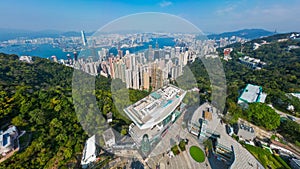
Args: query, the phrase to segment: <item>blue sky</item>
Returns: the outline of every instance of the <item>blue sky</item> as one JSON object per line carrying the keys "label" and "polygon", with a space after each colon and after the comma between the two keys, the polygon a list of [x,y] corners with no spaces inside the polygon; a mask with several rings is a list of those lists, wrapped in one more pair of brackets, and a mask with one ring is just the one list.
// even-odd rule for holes
{"label": "blue sky", "polygon": [[280,32],[300,31],[300,13],[299,8],[300,4],[300,0],[243,0],[239,1],[235,0],[186,0],[182,1],[174,0],[132,0],[128,1],[114,0],[21,0],[4,0],[0,2],[0,28],[8,28],[28,30],[50,30],[75,31],[80,30],[93,31],[98,29],[107,23],[120,17],[131,14],[145,12],[163,12],[179,16],[189,21],[205,32],[218,32],[231,31],[246,28],[264,28],[272,31],[276,29]]}

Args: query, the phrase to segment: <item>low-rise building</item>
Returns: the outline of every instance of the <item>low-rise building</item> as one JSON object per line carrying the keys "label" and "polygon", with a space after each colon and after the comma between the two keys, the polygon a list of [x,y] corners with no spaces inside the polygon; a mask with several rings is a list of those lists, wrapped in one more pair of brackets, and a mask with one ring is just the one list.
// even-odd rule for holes
{"label": "low-rise building", "polygon": [[96,138],[94,134],[93,136],[88,139],[85,144],[85,147],[84,148],[81,162],[82,168],[87,168],[91,166],[93,166],[93,164],[97,159],[97,153],[96,142]]}
{"label": "low-rise building", "polygon": [[115,135],[112,128],[108,128],[110,129],[105,130],[102,134],[105,144],[106,147],[111,147],[116,144],[116,142]]}
{"label": "low-rise building", "polygon": [[215,116],[216,116],[216,108],[213,108],[209,103],[205,103],[200,106],[195,111],[191,119],[188,124],[188,128],[189,132],[197,136],[201,142],[211,137],[217,137],[220,135],[219,133],[215,131],[216,125],[219,121]]}
{"label": "low-rise building", "polygon": [[27,63],[32,63],[32,57],[30,56],[20,56],[19,60]]}
{"label": "low-rise building", "polygon": [[291,93],[291,95],[298,98],[299,100],[300,98],[300,93]]}
{"label": "low-rise building", "polygon": [[267,63],[263,62],[259,59],[254,58],[247,56],[243,56],[245,57],[240,57],[239,60],[241,63],[253,69],[259,69],[263,68],[266,64]]}
{"label": "low-rise building", "polygon": [[232,59],[231,55],[230,55],[233,50],[232,48],[226,48],[223,50],[224,56],[224,58],[223,59],[227,61]]}
{"label": "low-rise building", "polygon": [[108,112],[110,113],[107,113],[107,123],[111,123],[113,120],[113,116],[112,112]]}
{"label": "low-rise building", "polygon": [[247,84],[247,85],[238,99],[238,104],[245,108],[247,108],[249,103],[255,103],[259,102],[264,103],[267,96],[267,94],[262,92],[262,87],[260,86],[249,84]]}
{"label": "low-rise building", "polygon": [[131,105],[124,109],[125,112],[128,116],[133,122],[129,127],[129,133],[130,135],[136,143],[137,147],[139,147],[143,150],[149,150],[149,147],[153,147],[167,132],[169,128],[177,119],[185,109],[185,104],[181,103],[186,93],[184,90],[172,85],[167,85],[153,92],[148,96]]}
{"label": "low-rise building", "polygon": [[290,39],[297,40],[299,40],[300,38],[300,34],[298,33],[293,33],[290,35]]}
{"label": "low-rise building", "polygon": [[17,128],[15,126],[11,126],[5,131],[0,131],[0,153],[2,156],[6,156],[6,154],[14,150],[18,145],[16,143],[16,139],[18,138],[19,134]]}
{"label": "low-rise building", "polygon": [[230,145],[224,144],[223,140],[221,139],[217,139],[217,141],[215,143],[215,149],[214,147],[213,152],[215,156],[215,157],[221,161],[222,161],[229,166],[233,163],[235,154],[234,155],[234,150],[232,145]]}

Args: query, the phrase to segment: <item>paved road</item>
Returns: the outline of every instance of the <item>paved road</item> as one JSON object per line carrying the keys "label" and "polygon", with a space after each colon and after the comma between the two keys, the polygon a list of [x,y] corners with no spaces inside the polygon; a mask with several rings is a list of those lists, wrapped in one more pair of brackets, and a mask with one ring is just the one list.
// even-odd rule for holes
{"label": "paved road", "polygon": [[247,151],[244,147],[226,133],[225,124],[219,124],[217,127],[216,131],[218,131],[221,135],[222,143],[223,141],[224,145],[232,145],[234,148],[235,155],[235,159],[236,159],[233,165],[232,164],[232,169],[251,169],[264,168],[251,153]]}
{"label": "paved road", "polygon": [[291,116],[291,117],[295,118],[297,123],[300,124],[300,118],[294,116],[280,111],[276,109],[270,104],[268,104],[268,106],[274,109],[276,113],[277,113],[282,117],[286,117],[287,119],[287,116]]}

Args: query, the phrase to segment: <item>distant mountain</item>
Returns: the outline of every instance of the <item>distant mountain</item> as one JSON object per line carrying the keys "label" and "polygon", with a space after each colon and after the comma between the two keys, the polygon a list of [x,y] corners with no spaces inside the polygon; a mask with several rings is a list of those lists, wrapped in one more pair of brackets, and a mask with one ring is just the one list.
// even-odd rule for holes
{"label": "distant mountain", "polygon": [[[3,41],[20,37],[31,38],[37,38],[48,37],[55,38],[64,36],[68,37],[73,36],[79,36],[81,35],[79,31],[68,31],[66,32],[54,30],[33,31],[26,30],[10,29],[8,29],[0,28],[0,41]],[[232,32],[226,32],[219,34],[212,34],[208,32],[205,32],[205,35],[209,34],[206,36],[210,39],[218,39],[228,37],[236,36],[248,39],[254,39],[266,36],[274,35],[274,32],[272,32],[262,29],[245,29],[241,30]],[[96,32],[86,32],[86,35],[89,36],[94,35],[92,34]]]}
{"label": "distant mountain", "polygon": [[[34,38],[39,38],[48,37],[55,38],[64,36],[68,37],[73,36],[81,36],[80,32],[73,31],[63,32],[64,31],[50,30],[36,31],[24,30],[12,29],[0,28],[0,41],[6,41],[4,40],[14,39],[19,37]],[[93,34],[93,32],[87,32],[86,35],[89,36]]]}
{"label": "distant mountain", "polygon": [[226,32],[219,34],[214,34],[208,35],[208,38],[211,39],[218,39],[228,37],[236,36],[247,39],[255,39],[260,38],[266,36],[274,35],[276,33],[272,32],[262,29],[242,29],[244,30],[240,30],[231,32]]}

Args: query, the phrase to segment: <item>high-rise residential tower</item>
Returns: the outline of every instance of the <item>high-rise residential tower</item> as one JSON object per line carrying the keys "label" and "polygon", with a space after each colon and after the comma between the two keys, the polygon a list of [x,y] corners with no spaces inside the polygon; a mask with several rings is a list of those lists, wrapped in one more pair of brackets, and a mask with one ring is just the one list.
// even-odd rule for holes
{"label": "high-rise residential tower", "polygon": [[85,34],[85,33],[82,29],[81,34],[83,45],[83,46],[87,46],[87,40]]}

